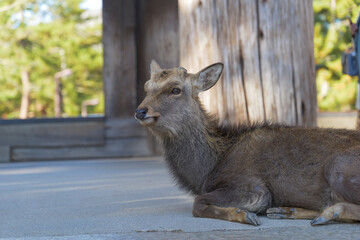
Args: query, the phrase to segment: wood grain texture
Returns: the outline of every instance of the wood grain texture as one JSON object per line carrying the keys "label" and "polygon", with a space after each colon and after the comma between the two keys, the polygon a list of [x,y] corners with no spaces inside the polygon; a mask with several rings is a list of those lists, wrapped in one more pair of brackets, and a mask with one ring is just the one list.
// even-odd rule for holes
{"label": "wood grain texture", "polygon": [[180,64],[191,71],[198,70],[210,64],[220,61],[224,63],[225,67],[222,77],[212,90],[202,93],[201,98],[207,110],[218,115],[221,123],[226,122],[234,124],[250,120],[252,122],[265,120],[263,102],[258,50],[256,1],[238,1],[234,0],[224,1],[183,1],[179,0],[180,34],[183,38],[180,39]]}
{"label": "wood grain texture", "polygon": [[316,95],[315,74],[313,44],[313,18],[312,1],[297,1],[291,2],[283,0],[276,1],[259,1],[259,31],[261,62],[261,69],[264,94],[264,99],[266,118],[275,122],[280,122],[292,125],[316,126],[316,112],[317,104]]}
{"label": "wood grain texture", "polygon": [[[240,21],[237,23],[238,27],[236,30],[240,32],[240,42],[242,57],[242,67],[244,87],[246,95],[249,122],[265,121],[265,117],[263,101],[263,93],[260,66],[259,53],[258,36],[257,1],[251,0],[246,0],[244,1],[238,1],[241,3],[239,9]],[[235,11],[236,7],[231,7],[229,8]],[[237,2],[236,0],[231,0],[232,3]],[[229,29],[229,31],[235,31],[233,29]]]}
{"label": "wood grain texture", "polygon": [[180,38],[180,64],[192,72],[196,71],[210,64],[220,61],[224,63],[225,67],[222,77],[212,90],[202,93],[201,98],[207,110],[218,115],[221,122],[237,123],[246,121],[253,122],[268,120],[295,125],[316,126],[316,96],[313,45],[313,22],[312,4],[311,0],[290,2],[283,0],[272,1],[248,0],[241,1],[233,0],[218,1],[214,0],[179,0]]}
{"label": "wood grain texture", "polygon": [[105,115],[110,118],[128,117],[132,116],[136,106],[136,67],[137,63],[136,58],[136,35],[135,1],[131,0],[121,0],[117,1],[107,0],[103,0],[103,38],[104,60],[104,74],[105,108]]}
{"label": "wood grain texture", "polygon": [[294,13],[291,18],[295,21],[292,30],[291,28],[292,38],[292,46],[294,61],[294,71],[295,81],[294,88],[296,89],[297,105],[296,107],[298,115],[298,124],[306,126],[316,126],[317,97],[315,77],[316,78],[315,68],[314,51],[313,53],[314,45],[313,41],[314,37],[313,34],[314,33],[312,0],[307,0],[305,1],[295,1],[293,7]]}
{"label": "wood grain texture", "polygon": [[284,122],[293,125],[297,124],[297,115],[295,104],[296,98],[295,89],[293,85],[294,77],[293,67],[292,44],[291,35],[292,24],[288,17],[292,14],[293,8],[290,4],[286,4],[282,1],[259,1],[259,22],[261,62],[261,68],[264,93],[265,112],[267,119],[276,122]]}
{"label": "wood grain texture", "polygon": [[[218,97],[223,99],[214,99],[219,109],[223,108],[223,115],[225,119],[220,119],[220,122],[228,122],[232,124],[242,121],[247,121],[249,117],[248,107],[252,107],[252,103],[248,104],[246,90],[245,86],[246,78],[243,73],[243,63],[244,55],[242,47],[242,34],[238,31],[233,31],[233,29],[237,29],[241,20],[240,10],[241,6],[241,1],[216,1],[215,3],[217,27],[218,27],[217,40],[218,46],[222,61],[225,65],[223,73],[223,77],[216,86],[221,90]],[[223,106],[224,101],[227,105]],[[203,93],[207,95],[211,93]]]}
{"label": "wood grain texture", "polygon": [[[216,19],[216,13],[215,9],[212,5],[214,1],[208,1],[190,0],[188,1],[178,0],[179,7],[180,59],[180,65],[187,69],[188,71],[193,73],[198,71],[213,63],[223,61],[219,50],[217,41],[218,31]],[[199,94],[204,105],[209,111],[218,115],[221,121],[223,121],[227,118],[226,113],[226,103],[225,103],[222,84],[217,84],[207,92]],[[219,81],[223,82],[224,75]]]}

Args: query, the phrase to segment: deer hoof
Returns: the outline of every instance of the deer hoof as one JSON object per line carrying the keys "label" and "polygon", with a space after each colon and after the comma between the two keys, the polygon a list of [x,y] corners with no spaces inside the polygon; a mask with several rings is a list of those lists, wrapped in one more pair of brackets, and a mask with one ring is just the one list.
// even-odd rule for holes
{"label": "deer hoof", "polygon": [[328,221],[329,223],[329,220],[324,218],[325,217],[318,217],[316,218],[311,221],[311,225],[314,226],[319,225],[323,225],[327,223]]}
{"label": "deer hoof", "polygon": [[245,216],[245,221],[248,225],[249,224],[257,226],[261,225],[260,219],[258,217],[255,213],[247,212]]}

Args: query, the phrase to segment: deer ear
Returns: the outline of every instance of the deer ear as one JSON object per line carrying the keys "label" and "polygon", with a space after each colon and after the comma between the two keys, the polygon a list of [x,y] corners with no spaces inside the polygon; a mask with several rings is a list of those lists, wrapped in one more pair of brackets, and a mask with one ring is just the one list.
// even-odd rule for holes
{"label": "deer ear", "polygon": [[197,90],[197,92],[205,91],[209,89],[216,84],[222,72],[224,65],[221,63],[215,63],[205,68],[198,73],[196,74],[197,78],[194,83],[194,85]]}
{"label": "deer ear", "polygon": [[154,60],[152,60],[150,66],[150,72],[151,74],[160,70],[161,70],[161,68],[158,63]]}

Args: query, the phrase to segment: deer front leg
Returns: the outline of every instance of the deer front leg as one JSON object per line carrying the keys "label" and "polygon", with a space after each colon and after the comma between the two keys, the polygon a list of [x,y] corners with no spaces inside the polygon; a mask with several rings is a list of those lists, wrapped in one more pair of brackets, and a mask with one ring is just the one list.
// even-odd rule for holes
{"label": "deer front leg", "polygon": [[251,212],[234,207],[222,207],[218,205],[229,205],[226,202],[228,198],[226,196],[222,191],[216,191],[198,196],[195,199],[193,207],[193,217],[211,218],[243,223],[249,224],[257,226],[261,224],[259,219],[256,214]]}
{"label": "deer front leg", "polygon": [[266,210],[267,216],[268,218],[273,219],[313,219],[319,216],[320,212],[318,211],[310,210],[301,208],[287,207],[273,207],[275,208],[270,208]]}

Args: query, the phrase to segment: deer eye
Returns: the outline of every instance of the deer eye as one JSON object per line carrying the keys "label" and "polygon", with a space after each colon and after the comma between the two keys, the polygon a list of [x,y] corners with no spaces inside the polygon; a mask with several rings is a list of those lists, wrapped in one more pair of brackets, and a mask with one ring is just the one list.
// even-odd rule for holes
{"label": "deer eye", "polygon": [[167,75],[168,73],[166,71],[162,71],[161,76],[162,77],[168,76]]}
{"label": "deer eye", "polygon": [[172,94],[173,94],[177,95],[181,93],[181,90],[179,88],[175,88],[172,90]]}

